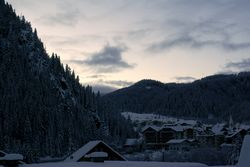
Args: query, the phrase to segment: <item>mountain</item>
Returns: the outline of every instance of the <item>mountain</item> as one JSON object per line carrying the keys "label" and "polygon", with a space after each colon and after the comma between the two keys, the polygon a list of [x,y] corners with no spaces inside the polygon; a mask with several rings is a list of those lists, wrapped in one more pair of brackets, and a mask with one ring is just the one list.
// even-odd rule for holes
{"label": "mountain", "polygon": [[171,83],[165,84],[158,81],[150,80],[142,80],[129,87],[115,91],[102,97],[102,101],[114,101],[113,108],[117,111],[123,112],[150,113],[157,113],[169,116],[190,118],[208,120],[208,119],[216,121],[228,121],[231,114],[235,121],[243,122],[250,122],[250,72],[241,72],[243,73],[228,75],[214,75],[189,83]]}
{"label": "mountain", "polygon": [[93,92],[90,86],[84,87],[79,82],[79,77],[72,71],[68,65],[64,66],[60,61],[60,57],[55,54],[49,56],[44,48],[43,44],[37,35],[37,31],[32,29],[30,23],[26,21],[24,17],[17,16],[11,5],[5,4],[4,0],[0,0],[0,101],[0,149],[9,152],[18,152],[24,155],[27,162],[37,161],[38,158],[47,156],[58,157],[67,155],[77,149],[90,140],[96,139],[100,139],[112,142],[122,141],[126,137],[133,134],[132,126],[119,114],[115,114],[105,110],[105,106],[101,106],[100,95]]}

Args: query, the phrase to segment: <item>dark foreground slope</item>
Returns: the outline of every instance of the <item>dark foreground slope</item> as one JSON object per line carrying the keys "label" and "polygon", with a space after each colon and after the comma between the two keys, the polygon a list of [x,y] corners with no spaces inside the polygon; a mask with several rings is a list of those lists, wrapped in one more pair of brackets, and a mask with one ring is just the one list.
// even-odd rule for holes
{"label": "dark foreground slope", "polygon": [[159,113],[172,116],[207,119],[207,118],[216,120],[227,120],[231,114],[236,121],[250,121],[250,72],[246,72],[235,75],[216,75],[207,77],[192,83],[182,84],[177,84],[173,83],[167,84],[152,80],[143,80],[127,88],[122,89],[109,94],[103,97],[103,101],[113,101],[115,110],[126,111],[144,113]]}
{"label": "dark foreground slope", "polygon": [[[79,79],[71,69],[67,66],[64,68],[58,56],[53,54],[50,58],[44,49],[42,41],[38,38],[36,30],[33,31],[29,22],[25,21],[24,17],[18,17],[15,13],[10,5],[6,5],[4,0],[0,0],[0,150],[4,150],[8,152],[16,152],[24,154],[28,161],[33,161],[37,158],[43,156],[63,156],[78,148],[90,140],[97,139],[103,139],[111,135],[119,140],[121,136],[126,136],[127,131],[118,134],[113,131],[119,131],[127,126],[117,124],[117,122],[124,121],[119,114],[114,117],[107,117],[113,114],[108,113],[104,114],[103,111],[97,110],[100,108],[99,96],[93,93],[90,87],[84,87],[79,83]],[[109,124],[109,128],[104,126]],[[106,129],[104,134],[103,129]]]}

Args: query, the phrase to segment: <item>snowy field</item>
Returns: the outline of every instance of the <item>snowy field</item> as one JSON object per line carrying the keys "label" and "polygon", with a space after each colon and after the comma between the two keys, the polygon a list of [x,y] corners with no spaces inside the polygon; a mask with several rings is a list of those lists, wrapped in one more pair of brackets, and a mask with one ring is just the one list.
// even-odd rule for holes
{"label": "snowy field", "polygon": [[24,165],[20,165],[20,167],[207,167],[207,165],[196,163],[177,163],[159,162],[145,162],[127,161],[105,161],[104,163],[100,163],[84,162],[77,162],[69,163],[65,162],[59,163],[50,163],[36,164]]}
{"label": "snowy field", "polygon": [[134,122],[138,121],[140,123],[146,121],[146,122],[151,121],[157,121],[165,123],[174,123],[178,124],[185,123],[192,125],[195,125],[197,122],[194,120],[190,120],[178,119],[173,117],[169,117],[157,114],[142,114],[130,112],[124,112],[122,113],[121,113],[123,117],[127,118],[126,119],[130,118],[132,122]]}

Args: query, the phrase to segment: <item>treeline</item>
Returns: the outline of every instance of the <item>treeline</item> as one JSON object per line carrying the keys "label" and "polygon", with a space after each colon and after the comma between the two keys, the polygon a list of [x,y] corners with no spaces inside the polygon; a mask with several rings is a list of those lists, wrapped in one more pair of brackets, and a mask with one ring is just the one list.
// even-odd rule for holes
{"label": "treeline", "polygon": [[[43,44],[37,35],[36,29],[33,31],[30,23],[26,21],[24,17],[17,16],[11,5],[5,4],[4,0],[0,0],[0,150],[22,153],[25,157],[27,162],[31,162],[35,161],[40,157],[48,156],[55,157],[60,157],[68,154],[77,149],[90,140],[101,139],[115,143],[135,134],[132,130],[128,128],[130,123],[123,119],[120,114],[113,114],[108,110],[101,106],[100,95],[93,93],[91,86],[85,87],[79,83],[79,77],[72,71],[68,65],[64,66],[60,61],[60,57],[53,53],[50,58],[44,48]],[[124,124],[128,126],[124,130]],[[123,121],[123,125],[118,123]]]}
{"label": "treeline", "polygon": [[143,80],[127,88],[122,89],[104,96],[102,100],[114,101],[114,109],[122,112],[155,113],[171,116],[207,120],[216,121],[228,121],[231,114],[235,121],[244,122],[250,122],[250,72],[243,72],[238,74],[224,75],[215,75],[198,80],[192,83],[180,84],[172,83],[166,84],[152,80]]}

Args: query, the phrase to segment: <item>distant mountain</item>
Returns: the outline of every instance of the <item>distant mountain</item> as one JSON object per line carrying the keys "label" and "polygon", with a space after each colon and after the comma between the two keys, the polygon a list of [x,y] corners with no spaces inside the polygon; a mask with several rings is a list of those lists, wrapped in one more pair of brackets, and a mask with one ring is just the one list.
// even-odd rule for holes
{"label": "distant mountain", "polygon": [[[64,156],[68,154],[90,140],[96,139],[111,140],[112,142],[121,141],[132,132],[128,122],[119,114],[114,114],[105,110],[105,107],[102,107],[99,99],[101,95],[93,93],[91,86],[84,87],[79,83],[79,79],[68,65],[64,66],[56,54],[49,56],[44,48],[43,44],[37,35],[37,33],[25,19],[16,15],[11,5],[5,4],[4,0],[0,0],[0,150],[4,150],[8,152],[15,152],[22,153],[25,157],[27,162],[36,161],[37,158],[47,156],[55,157]],[[117,124],[121,122],[124,124]]]}
{"label": "distant mountain", "polygon": [[232,115],[235,121],[243,121],[250,122],[250,72],[241,72],[243,73],[228,75],[217,75],[209,76],[200,80],[195,81],[191,83],[171,83],[165,84],[158,81],[150,80],[142,80],[129,87],[115,91],[102,97],[102,101],[113,101],[114,110],[122,112],[152,113],[156,113],[178,117],[185,117],[197,119],[210,119],[216,121],[227,121],[230,115]]}

